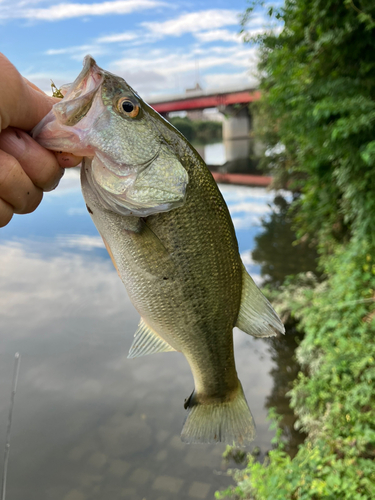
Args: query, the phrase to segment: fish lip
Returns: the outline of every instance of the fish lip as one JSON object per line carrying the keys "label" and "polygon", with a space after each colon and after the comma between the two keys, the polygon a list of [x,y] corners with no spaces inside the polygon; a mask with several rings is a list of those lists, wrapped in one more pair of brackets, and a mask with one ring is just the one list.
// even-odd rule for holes
{"label": "fish lip", "polygon": [[[90,105],[89,110],[99,90],[104,79],[104,73],[102,69],[98,67],[95,60],[90,55],[86,55],[83,61],[83,67],[80,73],[65,93],[64,98],[54,104],[51,110],[31,131],[31,135],[35,140],[48,149],[55,150],[65,149],[65,145],[67,145],[66,150],[76,154],[78,152],[69,147],[69,142],[75,143],[80,142],[82,138],[75,137],[76,133],[69,122],[69,120],[79,108],[79,103],[83,99]],[[58,129],[59,125],[59,135],[55,138],[46,137],[46,132]],[[85,151],[84,155],[89,156],[93,153],[90,151]]]}
{"label": "fish lip", "polygon": [[[62,100],[54,105],[52,110],[58,122],[63,125],[71,125],[73,124],[68,122],[72,119],[86,101],[89,110],[94,99],[104,79],[104,74],[102,69],[98,67],[95,60],[89,55],[86,55],[83,62],[83,67],[80,73],[68,90]],[[78,120],[82,119],[82,115]]]}
{"label": "fish lip", "polygon": [[70,96],[81,87],[81,84],[86,84],[86,86],[90,84],[89,78],[92,77],[95,86],[99,86],[102,82],[104,77],[103,70],[98,66],[97,66],[96,62],[91,55],[85,55],[83,62],[83,67],[81,71],[77,77],[74,81],[69,87],[63,99],[71,97]]}

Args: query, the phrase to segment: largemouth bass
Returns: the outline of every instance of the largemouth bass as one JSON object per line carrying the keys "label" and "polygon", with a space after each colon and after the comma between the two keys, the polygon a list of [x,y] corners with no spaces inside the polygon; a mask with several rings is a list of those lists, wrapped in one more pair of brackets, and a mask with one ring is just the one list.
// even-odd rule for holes
{"label": "largemouth bass", "polygon": [[284,327],[272,307],[254,283],[241,262],[234,228],[225,202],[210,172],[197,152],[173,126],[156,112],[121,78],[99,68],[91,57],[86,56],[82,71],[73,84],[65,88],[65,96],[33,131],[34,138],[47,149],[67,151],[85,157],[81,170],[81,183],[86,205],[133,303],[142,317],[129,353],[130,358],[165,351],[181,351],[192,369],[195,387],[184,406],[188,413],[182,432],[182,440],[186,442],[225,442],[244,446],[255,438],[255,425],[236,372],[233,347],[233,326],[255,337],[273,336],[278,332],[284,333]]}

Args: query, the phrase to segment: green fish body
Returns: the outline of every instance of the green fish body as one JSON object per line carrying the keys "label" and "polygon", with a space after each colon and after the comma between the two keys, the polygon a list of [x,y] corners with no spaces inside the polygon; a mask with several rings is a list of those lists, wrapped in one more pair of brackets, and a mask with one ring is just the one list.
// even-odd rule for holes
{"label": "green fish body", "polygon": [[234,229],[226,204],[211,174],[196,151],[179,132],[144,102],[124,80],[97,67],[94,60],[87,55],[82,73],[69,88],[64,98],[36,128],[33,135],[44,147],[86,155],[81,171],[81,183],[86,205],[133,303],[140,314],[141,320],[129,353],[130,358],[165,351],[181,351],[191,367],[195,386],[193,393],[184,401],[188,414],[182,432],[182,440],[186,442],[225,442],[244,446],[255,438],[255,426],[236,373],[233,346],[233,327],[237,326],[245,332],[258,337],[268,337],[284,331],[282,323],[246,271],[241,261]]}

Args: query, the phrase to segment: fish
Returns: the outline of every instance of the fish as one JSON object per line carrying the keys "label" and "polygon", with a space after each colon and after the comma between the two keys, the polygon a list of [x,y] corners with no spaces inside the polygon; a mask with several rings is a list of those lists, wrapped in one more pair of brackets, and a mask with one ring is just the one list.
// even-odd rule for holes
{"label": "fish", "polygon": [[194,390],[184,403],[187,414],[181,434],[182,441],[188,443],[206,443],[223,442],[245,447],[255,438],[255,424],[236,371],[233,343],[233,330],[235,326],[251,336],[264,338],[285,332],[283,324],[272,307],[247,272],[240,258],[235,231],[228,209],[215,181],[201,157],[183,135],[143,100],[124,79],[100,68],[91,56],[85,56],[82,71],[73,83],[64,87],[64,96],[32,131],[33,138],[47,149],[69,152],[84,157],[81,169],[81,187],[88,211],[102,239],[133,304],[141,316],[128,357],[133,358],[160,352],[181,351],[190,365],[194,381]]}

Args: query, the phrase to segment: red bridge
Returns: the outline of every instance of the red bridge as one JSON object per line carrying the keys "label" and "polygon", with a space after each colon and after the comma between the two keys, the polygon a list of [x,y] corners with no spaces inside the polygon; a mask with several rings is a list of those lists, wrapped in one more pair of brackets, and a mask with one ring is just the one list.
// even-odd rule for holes
{"label": "red bridge", "polygon": [[[204,92],[200,90],[193,90],[185,95],[163,97],[151,99],[149,103],[156,111],[163,115],[173,112],[200,110],[210,108],[218,108],[219,111],[225,113],[226,118],[223,122],[223,137],[226,142],[238,139],[243,140],[247,145],[251,128],[251,119],[248,104],[260,99],[260,90],[253,89],[246,89],[218,92]],[[225,183],[242,184],[256,186],[268,186],[272,179],[265,176],[227,173],[225,174],[213,172],[213,176],[217,182]],[[229,159],[234,160],[244,152],[238,147],[230,147]]]}
{"label": "red bridge", "polygon": [[194,95],[190,94],[184,95],[166,97],[158,99],[152,99],[149,103],[155,110],[161,114],[166,114],[170,112],[194,110],[209,108],[223,108],[237,104],[246,104],[260,99],[260,91],[253,89],[243,89],[241,90],[229,91],[210,93],[204,93],[200,91],[194,91]]}

